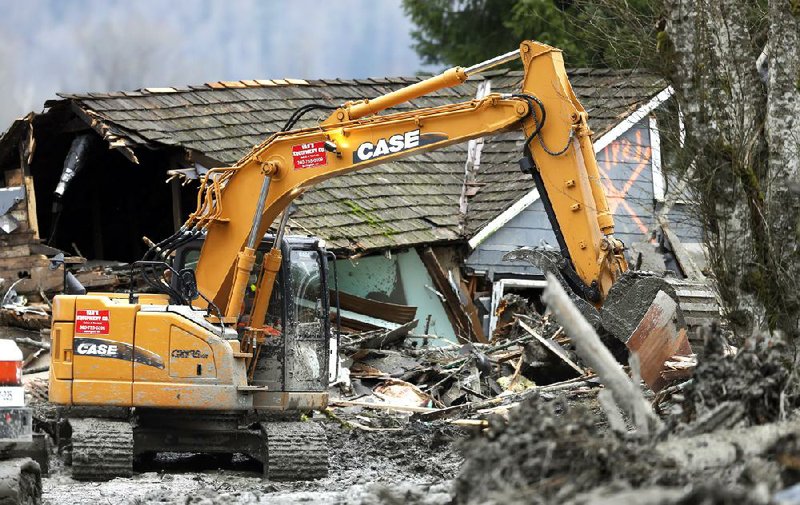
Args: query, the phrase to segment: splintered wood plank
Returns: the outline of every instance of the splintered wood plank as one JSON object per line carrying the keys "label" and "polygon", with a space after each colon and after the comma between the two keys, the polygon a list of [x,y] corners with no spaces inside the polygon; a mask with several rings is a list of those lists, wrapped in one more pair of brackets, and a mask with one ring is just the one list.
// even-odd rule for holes
{"label": "splintered wood plank", "polygon": [[426,247],[420,255],[422,261],[434,283],[437,290],[445,298],[444,303],[445,311],[449,318],[458,339],[463,342],[468,343],[475,334],[472,328],[472,324],[468,316],[457,295],[451,286],[447,275],[445,271],[442,267],[433,251],[430,247]]}
{"label": "splintered wood plank", "polygon": [[531,335],[544,347],[554,354],[565,363],[575,370],[579,375],[583,375],[587,372],[583,368],[570,359],[565,350],[560,345],[553,341],[546,339],[540,335],[523,321],[518,320],[518,324],[527,332]]}
{"label": "splintered wood plank", "polygon": [[24,182],[26,195],[27,213],[29,228],[33,233],[33,239],[37,241],[40,237],[39,233],[38,220],[36,206],[36,201],[33,180],[33,176],[24,176]]}

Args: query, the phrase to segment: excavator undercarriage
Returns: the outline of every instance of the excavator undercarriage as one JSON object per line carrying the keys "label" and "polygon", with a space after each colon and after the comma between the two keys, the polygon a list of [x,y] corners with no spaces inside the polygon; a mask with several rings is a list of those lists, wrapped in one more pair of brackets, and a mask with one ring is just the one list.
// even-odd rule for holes
{"label": "excavator undercarriage", "polygon": [[[268,319],[271,337],[254,361],[250,353],[240,352],[238,332],[210,324],[196,314],[168,304],[161,296],[139,295],[128,326],[114,311],[115,305],[130,306],[131,294],[99,294],[80,297],[58,296],[54,316],[58,345],[50,395],[64,405],[64,395],[70,395],[72,406],[60,408],[60,417],[68,421],[71,431],[66,447],[75,480],[104,480],[132,475],[135,461],[163,452],[223,454],[243,453],[262,463],[265,477],[275,480],[309,480],[328,475],[327,440],[319,424],[299,421],[302,413],[326,408],[330,356],[336,345],[331,341],[327,279],[327,254],[321,241],[305,237],[286,237],[282,242],[283,256]],[[203,241],[195,240],[182,245],[176,252],[172,268],[194,268]],[[103,388],[97,387],[97,373],[113,360],[120,380],[105,380]],[[257,264],[276,240],[270,234],[260,244]],[[154,317],[170,322],[163,328],[153,325],[148,319]],[[139,333],[146,329],[159,329],[151,341]],[[254,300],[251,291],[243,301],[247,308]],[[122,381],[130,372],[134,380]],[[228,376],[233,383],[222,384]],[[250,280],[256,283],[257,270]]]}
{"label": "excavator undercarriage", "polygon": [[245,454],[262,463],[264,477],[273,480],[311,480],[328,476],[328,452],[325,432],[318,423],[301,422],[299,412],[288,415],[271,414],[253,411],[249,412],[197,412],[162,409],[110,410],[103,412],[93,409],[82,413],[79,408],[63,413],[68,416],[71,429],[70,443],[67,449],[72,468],[72,476],[77,480],[99,481],[132,476],[136,460],[150,458],[159,453]]}

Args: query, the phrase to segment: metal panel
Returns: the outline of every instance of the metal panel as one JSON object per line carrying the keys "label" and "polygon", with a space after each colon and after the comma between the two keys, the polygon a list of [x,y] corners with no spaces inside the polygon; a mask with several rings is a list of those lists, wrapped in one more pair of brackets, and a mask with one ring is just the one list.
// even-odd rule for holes
{"label": "metal panel", "polygon": [[9,187],[0,188],[0,216],[5,214],[16,204],[24,200],[25,196],[25,190],[23,186],[15,186]]}

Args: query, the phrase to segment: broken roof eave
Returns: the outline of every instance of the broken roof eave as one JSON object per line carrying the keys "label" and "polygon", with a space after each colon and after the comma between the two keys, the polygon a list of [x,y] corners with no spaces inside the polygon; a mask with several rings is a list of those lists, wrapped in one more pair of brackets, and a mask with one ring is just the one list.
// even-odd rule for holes
{"label": "broken roof eave", "polygon": [[112,123],[102,119],[90,109],[86,109],[77,102],[73,100],[69,100],[70,109],[105,141],[109,144],[109,148],[117,150],[130,161],[135,164],[140,164],[133,150],[138,145],[130,139],[126,137],[113,132],[112,129],[120,130],[120,127]]}
{"label": "broken roof eave", "polygon": [[[652,112],[675,94],[672,86],[668,86],[653,97],[646,103],[624,118],[602,136],[593,142],[594,152],[598,153],[627,132],[642,119]],[[467,242],[471,251],[475,249],[497,231],[539,199],[540,195],[537,189],[533,189],[500,214],[490,221],[471,237]]]}
{"label": "broken roof eave", "polygon": [[7,130],[0,137],[0,164],[4,164],[11,155],[18,153],[20,145],[26,135],[30,130],[34,114],[35,113],[31,112],[25,116],[15,119]]}

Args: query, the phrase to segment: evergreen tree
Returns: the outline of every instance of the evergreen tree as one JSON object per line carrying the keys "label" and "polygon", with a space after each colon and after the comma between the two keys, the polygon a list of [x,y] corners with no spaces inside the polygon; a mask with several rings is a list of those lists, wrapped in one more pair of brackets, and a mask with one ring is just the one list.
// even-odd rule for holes
{"label": "evergreen tree", "polygon": [[532,39],[555,46],[564,51],[569,67],[589,66],[594,67],[631,67],[649,54],[654,54],[658,30],[653,20],[658,16],[653,7],[659,3],[643,0],[419,0],[403,0],[405,10],[417,28],[412,32],[416,50],[427,64],[469,65],[515,49],[522,40]]}

